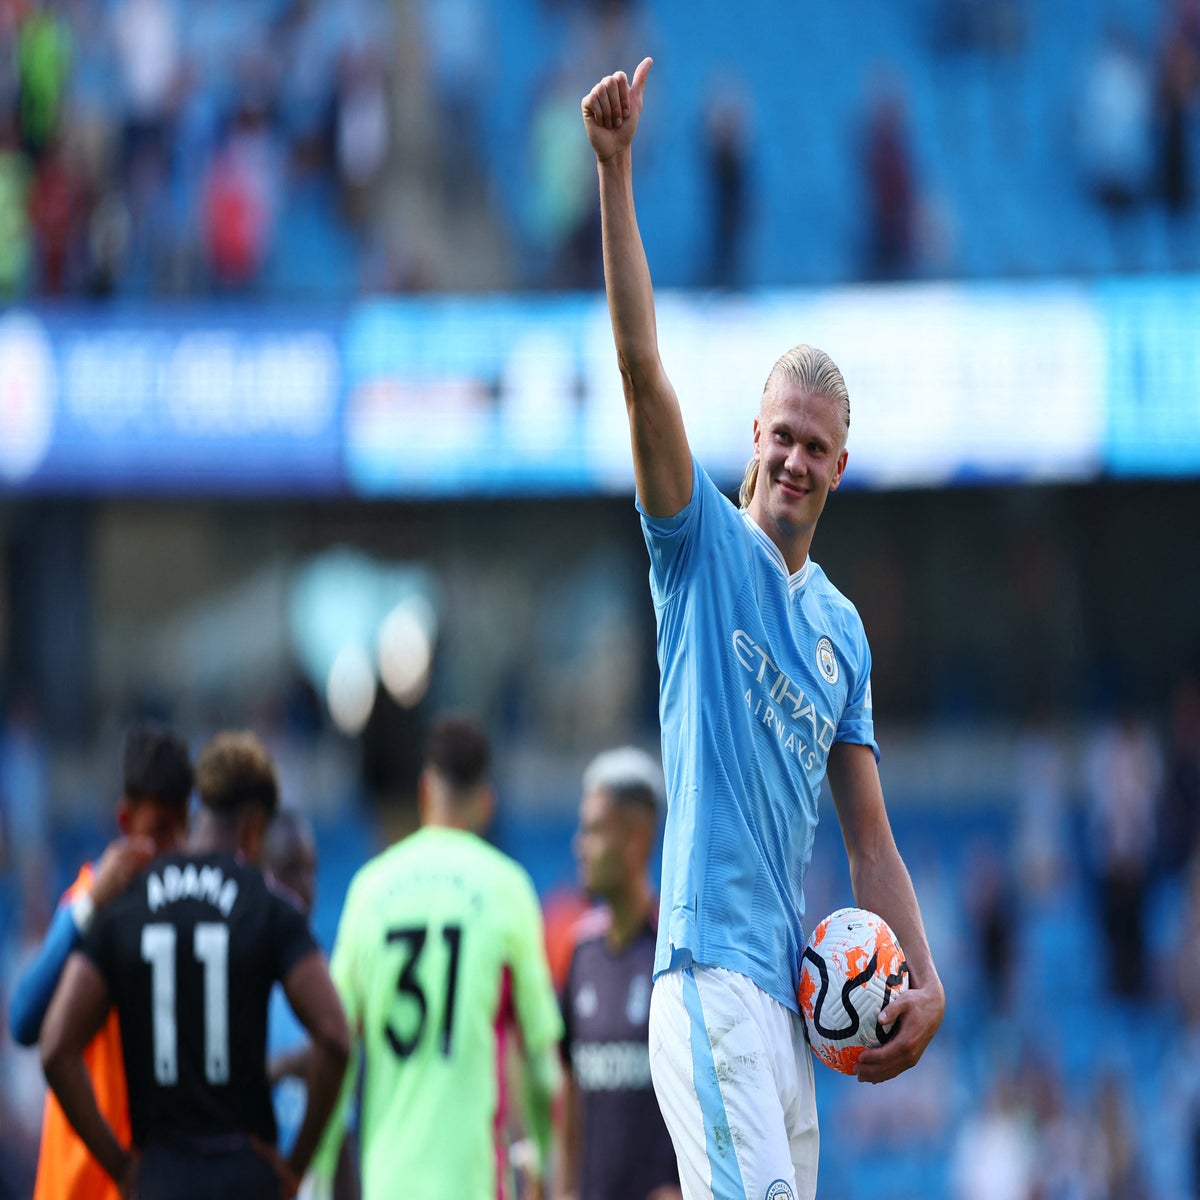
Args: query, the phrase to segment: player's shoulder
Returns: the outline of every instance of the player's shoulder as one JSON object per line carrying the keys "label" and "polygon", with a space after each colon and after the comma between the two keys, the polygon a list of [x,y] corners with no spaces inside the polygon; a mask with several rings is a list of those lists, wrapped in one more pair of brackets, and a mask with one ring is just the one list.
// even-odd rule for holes
{"label": "player's shoulder", "polygon": [[511,855],[481,838],[475,838],[474,852],[481,864],[485,864],[493,878],[497,887],[534,895],[535,891],[533,881],[527,869]]}
{"label": "player's shoulder", "polygon": [[691,494],[682,508],[671,517],[653,517],[646,513],[638,501],[638,508],[644,527],[652,533],[671,536],[682,527],[694,525],[697,514],[703,514],[703,522],[723,519],[730,520],[736,518],[738,510],[733,501],[723,492],[693,453],[692,458],[693,481]]}
{"label": "player's shoulder", "polygon": [[304,904],[301,898],[297,893],[268,872],[263,872],[263,881],[266,892],[278,902],[285,904],[291,909],[295,909],[300,916],[304,916]]}
{"label": "player's shoulder", "polygon": [[370,903],[369,898],[380,885],[380,880],[385,878],[391,869],[389,865],[402,856],[401,849],[403,841],[391,845],[373,855],[357,868],[351,877],[345,901],[347,907],[364,902],[364,897],[368,898],[366,902]]}
{"label": "player's shoulder", "polygon": [[834,622],[844,628],[861,632],[863,625],[861,618],[855,605],[830,579],[818,563],[810,559],[808,580],[806,586],[808,593],[816,599]]}

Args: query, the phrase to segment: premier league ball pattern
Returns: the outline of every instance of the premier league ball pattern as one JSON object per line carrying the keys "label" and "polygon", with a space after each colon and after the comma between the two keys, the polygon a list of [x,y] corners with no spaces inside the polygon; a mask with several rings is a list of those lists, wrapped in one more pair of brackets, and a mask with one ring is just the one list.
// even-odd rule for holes
{"label": "premier league ball pattern", "polygon": [[827,916],[813,931],[803,952],[798,996],[810,1045],[819,1059],[835,1071],[853,1075],[863,1049],[880,1045],[894,1035],[897,1025],[882,1027],[877,1018],[894,993],[908,988],[908,966],[891,927],[877,915],[859,908],[843,908]]}

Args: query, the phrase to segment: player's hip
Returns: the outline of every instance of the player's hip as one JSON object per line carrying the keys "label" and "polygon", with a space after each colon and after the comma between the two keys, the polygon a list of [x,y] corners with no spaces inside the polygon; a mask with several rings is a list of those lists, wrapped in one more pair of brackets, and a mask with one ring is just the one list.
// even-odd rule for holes
{"label": "player's hip", "polygon": [[777,1197],[800,1200],[815,1194],[818,1134],[812,1067],[800,1017],[742,974],[718,967],[691,966],[666,972],[655,983],[650,1012],[650,1058],[654,1086],[679,1159],[682,1186],[687,1200],[730,1200],[735,1197]]}

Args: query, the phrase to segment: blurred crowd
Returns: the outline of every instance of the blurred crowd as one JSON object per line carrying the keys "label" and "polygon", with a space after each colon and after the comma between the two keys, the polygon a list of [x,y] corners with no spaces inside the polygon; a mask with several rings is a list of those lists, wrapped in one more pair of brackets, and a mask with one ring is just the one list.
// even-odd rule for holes
{"label": "blurred crowd", "polygon": [[390,155],[395,34],[390,5],[370,0],[8,0],[0,6],[0,138],[0,291],[46,297],[199,296],[262,291],[320,298],[334,296],[360,268],[366,247],[377,233],[373,199]]}
{"label": "blurred crowd", "polygon": [[[690,14],[638,0],[519,0],[0,0],[0,295],[22,297],[249,297],[337,303],[364,292],[597,287],[599,246],[594,173],[579,126],[578,99],[587,81],[654,51],[665,64],[654,86],[669,92],[682,135],[664,128],[648,146],[647,224],[675,230],[654,266],[661,282],[677,286],[753,287],[882,278],[1019,275],[1190,268],[1200,263],[1196,207],[1200,30],[1198,0],[1055,8],[1019,0],[909,0],[879,13],[881,33],[896,43],[880,51],[832,9],[823,32],[847,51],[846,62],[819,61],[788,91],[790,38],[815,32],[801,25],[763,43],[775,13],[748,11],[737,43],[697,28]],[[814,218],[829,225],[820,247],[780,246]]]}

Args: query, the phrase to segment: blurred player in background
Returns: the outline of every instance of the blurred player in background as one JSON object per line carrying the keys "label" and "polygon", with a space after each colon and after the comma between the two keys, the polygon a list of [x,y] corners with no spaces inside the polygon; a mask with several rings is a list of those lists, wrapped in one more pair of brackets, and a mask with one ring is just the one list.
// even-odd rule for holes
{"label": "blurred player in background", "polygon": [[[272,888],[258,868],[266,829],[279,804],[274,764],[259,740],[251,733],[225,732],[208,742],[197,759],[196,780],[201,802],[185,852],[162,859],[104,912],[68,963],[44,1024],[40,1046],[47,1079],[72,1124],[123,1193],[149,1200],[269,1200],[294,1193],[337,1096],[350,1047],[345,1018],[324,961],[296,904]],[[287,1164],[279,1157],[266,1066],[266,1024],[270,992],[279,979],[313,1043],[306,1115]],[[82,1052],[112,1004],[119,1013],[135,1154],[124,1150],[101,1115],[83,1065]]]}
{"label": "blurred player in background", "polygon": [[[333,974],[366,1061],[359,1126],[364,1198],[380,1200],[402,1194],[406,1200],[444,1200],[448,1197],[509,1197],[505,1072],[507,1039],[515,1032],[523,1058],[527,1126],[538,1150],[534,1176],[541,1181],[549,1152],[552,1102],[561,1081],[557,1050],[562,1026],[544,952],[541,915],[532,882],[524,869],[481,838],[494,810],[489,744],[481,726],[467,717],[445,716],[431,726],[418,788],[421,829],[369,861],[352,880],[341,917],[332,962]],[[327,1179],[340,1130],[333,1124],[315,1170]]]}
{"label": "blurred player in background", "polygon": [[599,754],[586,769],[575,845],[583,887],[604,905],[581,920],[563,994],[564,1056],[568,1070],[562,1152],[559,1159],[559,1200],[678,1200],[680,1194],[675,1156],[649,1076],[648,1024],[657,923],[657,901],[646,874],[657,831],[662,774],[650,756],[631,746]]}
{"label": "blurred player in background", "polygon": [[945,1002],[909,876],[895,846],[878,777],[870,695],[870,656],[860,618],[808,556],[818,518],[845,471],[850,399],[840,373],[826,354],[804,345],[782,356],[769,375],[753,430],[753,453],[738,510],[722,495],[692,456],[678,400],[659,356],[652,284],[635,214],[631,151],[652,60],[644,59],[630,82],[623,72],[603,78],[582,100],[583,121],[598,163],[606,292],[630,424],[637,497],[650,558],[661,676],[660,715],[668,800],[660,919],[650,1025],[653,1082],[678,1155],[684,1196],[815,1196],[818,1137],[812,1066],[798,1009],[797,982],[804,937],[803,884],[817,822],[821,781],[828,775],[844,839],[856,903],[887,919],[906,952],[913,988],[893,999],[881,1017],[886,1025],[903,1018],[892,1040],[859,1059],[858,1079],[878,1083],[916,1063],[941,1022]]}
{"label": "blurred player in background", "polygon": [[[175,732],[141,723],[128,730],[123,744],[123,782],[115,813],[120,836],[110,843],[96,864],[86,863],[63,897],[38,954],[16,984],[8,1013],[12,1038],[26,1047],[37,1043],[47,1009],[69,957],[96,920],[156,854],[169,853],[182,844],[187,832],[188,806],[194,775],[186,743]],[[76,1134],[52,1093],[47,1094],[44,1107],[34,1200],[117,1200],[116,1186]],[[82,1052],[82,1062],[92,1085],[99,1110],[122,1146],[130,1145],[129,1109],[117,1013],[111,1010]]]}
{"label": "blurred player in background", "polygon": [[[307,1078],[311,1063],[310,1045],[306,1032],[297,1019],[281,986],[272,989],[268,1021],[269,1074],[278,1134],[278,1150],[286,1157],[294,1147],[307,1105]],[[311,822],[305,815],[294,809],[281,809],[268,828],[264,842],[262,864],[265,872],[293,895],[304,915],[310,918],[315,904],[318,863],[317,844]],[[335,1200],[357,1196],[358,1188],[349,1143],[344,1142],[334,1189]]]}

